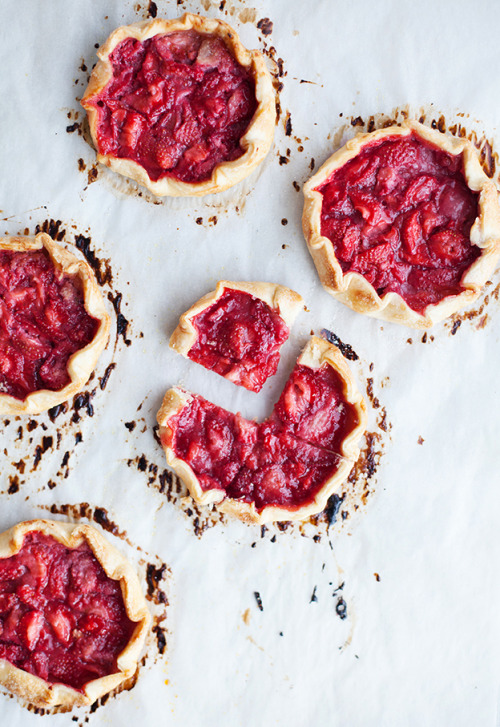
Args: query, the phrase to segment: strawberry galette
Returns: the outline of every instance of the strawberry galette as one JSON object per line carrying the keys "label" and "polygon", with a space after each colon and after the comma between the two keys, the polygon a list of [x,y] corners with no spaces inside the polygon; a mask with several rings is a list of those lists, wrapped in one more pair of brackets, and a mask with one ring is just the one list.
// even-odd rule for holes
{"label": "strawberry galette", "polygon": [[495,185],[483,172],[474,147],[468,140],[449,136],[414,122],[407,123],[356,136],[329,159],[304,187],[305,202],[303,218],[304,233],[323,285],[329,293],[355,310],[366,314],[415,327],[426,328],[472,302],[495,269],[500,253],[500,209]]}
{"label": "strawberry galette", "polygon": [[93,273],[89,265],[52,240],[48,235],[41,233],[34,238],[20,237],[0,238],[0,414],[38,413],[62,402],[78,392],[88,379],[108,338],[109,319]]}
{"label": "strawberry galette", "polygon": [[260,391],[267,378],[275,374],[278,366],[281,346],[288,338],[290,328],[303,304],[301,296],[289,289],[279,285],[259,282],[236,282],[220,281],[215,290],[202,298],[181,316],[179,324],[170,338],[170,347],[190,359],[223,376],[233,382],[255,392]]}
{"label": "strawberry galette", "polygon": [[186,483],[194,499],[202,504],[215,503],[220,510],[252,522],[302,519],[325,508],[328,498],[345,480],[359,454],[358,442],[365,428],[365,406],[345,361],[337,348],[322,339],[313,337],[301,355],[269,419],[261,423],[247,420],[180,388],[174,388],[167,391],[158,415],[161,441],[169,464]]}
{"label": "strawberry galette", "polygon": [[99,58],[82,101],[88,115],[90,129],[98,154],[98,160],[115,171],[135,180],[157,195],[196,196],[224,190],[246,177],[265,158],[272,142],[276,117],[274,93],[270,76],[261,53],[245,49],[234,30],[224,22],[187,13],[182,18],[171,20],[157,19],[117,28],[98,52]]}
{"label": "strawberry galette", "polygon": [[45,520],[35,520],[19,524],[0,535],[0,683],[25,700],[41,707],[62,705],[67,708],[90,703],[118,686],[136,672],[138,658],[149,626],[149,614],[137,576],[123,556],[93,527]]}

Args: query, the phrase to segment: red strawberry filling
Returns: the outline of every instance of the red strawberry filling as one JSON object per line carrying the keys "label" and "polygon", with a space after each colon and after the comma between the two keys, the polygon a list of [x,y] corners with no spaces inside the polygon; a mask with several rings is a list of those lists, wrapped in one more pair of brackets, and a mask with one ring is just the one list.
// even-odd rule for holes
{"label": "red strawberry filling", "polygon": [[16,555],[0,560],[0,658],[51,683],[62,683],[82,692],[86,682],[117,672],[117,658],[131,638],[135,625],[127,616],[119,583],[109,578],[86,543],[70,550],[51,537],[39,532],[31,532],[25,536],[21,550]]}
{"label": "red strawberry filling", "polygon": [[163,446],[171,446],[176,456],[188,463],[199,480],[202,490],[216,489],[223,490],[228,497],[254,503],[258,511],[269,505],[292,509],[309,503],[327,480],[335,474],[341,461],[339,454],[342,440],[359,424],[356,408],[344,399],[342,378],[327,363],[315,370],[303,365],[297,364],[270,418],[259,424],[233,414],[196,395],[181,411],[169,420],[170,434],[167,429],[162,436]]}
{"label": "red strawberry filling", "polygon": [[88,314],[85,309],[82,290],[77,279],[58,273],[45,249],[31,252],[0,251],[0,391],[21,400],[25,399],[29,394],[40,389],[60,390],[70,382],[67,365],[70,356],[90,343],[97,331],[99,321]]}
{"label": "red strawberry filling", "polygon": [[405,137],[392,137],[366,145],[358,155],[332,174],[318,189],[322,194],[321,233],[332,242],[337,259],[344,273],[355,272],[364,276],[380,296],[392,291],[399,294],[413,310],[422,313],[428,305],[435,304],[450,295],[456,295],[464,291],[461,282],[462,276],[480,254],[479,248],[470,242],[470,230],[478,212],[478,194],[471,191],[465,182],[461,155],[455,156],[441,150],[412,133]]}
{"label": "red strawberry filling", "polygon": [[214,304],[204,310],[191,320],[198,334],[197,340],[188,353],[190,359],[227,378],[236,384],[241,385],[254,392],[259,392],[268,377],[275,374],[279,363],[279,348],[289,337],[289,329],[280,315],[262,300],[242,291],[226,288]]}
{"label": "red strawberry filling", "polygon": [[113,78],[100,93],[86,101],[86,105],[94,107],[98,113],[97,137],[99,153],[132,160],[143,166],[153,182],[165,177],[173,177],[189,184],[208,180],[217,164],[239,158],[244,153],[239,143],[247,128],[257,107],[254,81],[251,73],[237,62],[221,39],[190,30],[155,36],[142,42],[132,38],[122,41],[110,55],[113,72]]}

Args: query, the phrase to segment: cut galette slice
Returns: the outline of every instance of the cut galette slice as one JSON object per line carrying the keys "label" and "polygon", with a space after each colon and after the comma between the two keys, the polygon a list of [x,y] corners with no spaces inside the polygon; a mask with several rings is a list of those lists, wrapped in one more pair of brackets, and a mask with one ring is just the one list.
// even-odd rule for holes
{"label": "cut galette slice", "polygon": [[171,336],[170,346],[179,353],[197,363],[254,392],[258,392],[269,377],[275,374],[278,366],[281,346],[287,339],[292,325],[303,304],[302,297],[290,289],[277,284],[258,282],[238,282],[220,281],[214,291],[206,295],[181,316],[179,324]]}

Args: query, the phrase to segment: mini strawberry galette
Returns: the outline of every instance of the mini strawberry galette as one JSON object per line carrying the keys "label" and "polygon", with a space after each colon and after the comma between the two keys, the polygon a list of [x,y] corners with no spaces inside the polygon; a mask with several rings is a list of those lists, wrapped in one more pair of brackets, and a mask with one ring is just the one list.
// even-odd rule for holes
{"label": "mini strawberry galette", "polygon": [[264,159],[272,142],[276,118],[274,94],[270,75],[260,52],[245,50],[234,30],[224,22],[186,13],[182,18],[171,20],[158,19],[119,28],[113,32],[98,53],[99,59],[81,103],[87,111],[91,134],[101,162],[117,172],[135,180],[157,195],[195,196],[222,191],[242,180]]}
{"label": "mini strawberry galette", "polygon": [[62,705],[68,707],[92,703],[99,697],[115,688],[135,673],[138,659],[149,625],[149,613],[136,574],[121,554],[94,527],[44,520],[35,520],[19,524],[0,535],[0,684],[32,704],[42,707]]}
{"label": "mini strawberry galette", "polygon": [[323,286],[332,295],[355,310],[369,315],[415,327],[426,328],[472,302],[495,269],[500,253],[500,209],[495,185],[483,172],[474,147],[468,140],[449,136],[413,122],[356,136],[332,156],[306,184],[303,229]]}
{"label": "mini strawberry galette", "polygon": [[0,238],[0,414],[38,413],[62,402],[78,392],[88,379],[108,338],[109,318],[91,268],[44,233],[40,233],[34,239],[23,237]]}
{"label": "mini strawberry galette", "polygon": [[158,415],[161,441],[169,464],[187,485],[193,498],[202,504],[216,503],[219,510],[235,515],[244,520],[263,523],[268,521],[302,519],[325,508],[328,497],[344,482],[359,454],[358,442],[365,428],[365,406],[343,357],[337,348],[322,339],[313,337],[301,355],[270,418],[260,424],[231,413],[190,392],[177,388],[168,390]]}
{"label": "mini strawberry galette", "polygon": [[236,282],[220,281],[215,290],[202,298],[180,317],[180,321],[170,340],[170,346],[179,353],[232,381],[254,392],[260,391],[267,378],[275,374],[279,363],[281,345],[288,339],[289,331],[303,303],[301,296],[286,287],[269,283]]}

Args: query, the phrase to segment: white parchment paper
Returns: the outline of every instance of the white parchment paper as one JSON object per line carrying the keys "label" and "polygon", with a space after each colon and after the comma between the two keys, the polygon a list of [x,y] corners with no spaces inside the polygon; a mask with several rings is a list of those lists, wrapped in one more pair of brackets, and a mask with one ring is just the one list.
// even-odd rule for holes
{"label": "white parchment paper", "polygon": [[[1,724],[13,727],[46,724],[205,726],[370,727],[499,725],[500,610],[499,463],[500,396],[497,372],[500,348],[495,278],[469,319],[440,324],[426,335],[364,317],[338,304],[322,290],[301,233],[302,183],[354,129],[350,121],[409,107],[412,115],[455,122],[498,145],[497,119],[500,112],[499,47],[500,5],[492,1],[314,0],[191,2],[157,0],[158,16],[174,17],[186,9],[229,20],[248,47],[264,48],[282,62],[281,116],[271,154],[254,177],[221,197],[158,202],[100,167],[94,172],[95,155],[80,131],[83,115],[78,104],[99,45],[115,27],[148,17],[149,2],[122,0],[4,0],[0,5],[1,62],[0,167],[2,233],[17,234],[49,220],[60,220],[65,243],[73,247],[77,234],[90,237],[92,250],[112,269],[112,280],[103,286],[104,296],[121,294],[121,312],[130,322],[126,338],[113,336],[88,387],[90,406],[70,407],[52,422],[48,415],[2,423],[0,529],[24,519],[49,515],[48,508],[88,503],[87,514],[101,507],[125,537],[108,536],[135,563],[144,581],[146,564],[169,564],[160,583],[170,604],[151,604],[168,643],[162,655],[153,636],[136,685],[93,711],[37,716],[6,695],[0,694]],[[379,432],[381,457],[366,502],[331,527],[310,528],[262,529],[220,520],[198,537],[188,502],[162,488],[163,454],[151,431],[165,389],[177,382],[249,418],[268,415],[310,331],[328,328],[353,347],[360,359],[352,364],[362,391],[371,377],[380,408],[371,411],[370,429]],[[257,397],[181,358],[168,348],[168,338],[181,313],[222,279],[275,281],[298,290],[308,303],[286,346],[278,374]],[[393,428],[382,434],[376,424],[383,408]],[[256,25],[264,17],[273,21],[272,34],[265,36]],[[105,389],[98,381],[114,363]]]}

